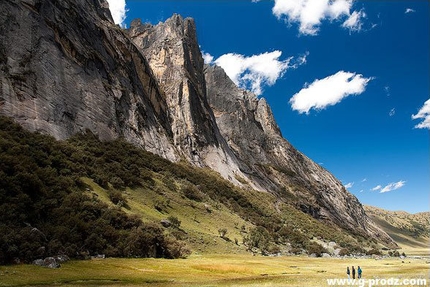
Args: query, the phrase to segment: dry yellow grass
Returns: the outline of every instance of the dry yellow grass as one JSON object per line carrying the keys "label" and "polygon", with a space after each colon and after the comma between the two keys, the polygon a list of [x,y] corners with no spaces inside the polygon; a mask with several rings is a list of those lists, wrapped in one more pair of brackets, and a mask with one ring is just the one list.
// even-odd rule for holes
{"label": "dry yellow grass", "polygon": [[326,279],[335,278],[345,278],[345,272],[346,266],[359,265],[363,268],[363,278],[425,278],[430,283],[429,272],[430,262],[425,259],[384,259],[380,260],[370,259],[347,259],[325,258],[291,257],[268,257],[245,255],[208,255],[200,256],[194,255],[187,259],[168,260],[164,259],[107,259],[66,262],[61,268],[53,270],[30,265],[4,266],[0,267],[0,286],[149,286],[230,286],[234,287],[245,286],[328,286]]}

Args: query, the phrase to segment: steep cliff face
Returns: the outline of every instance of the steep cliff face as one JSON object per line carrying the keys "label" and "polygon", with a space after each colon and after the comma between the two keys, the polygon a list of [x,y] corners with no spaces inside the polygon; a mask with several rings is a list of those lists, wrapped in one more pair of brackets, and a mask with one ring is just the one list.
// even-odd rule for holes
{"label": "steep cliff face", "polygon": [[[171,126],[173,133],[173,143],[181,156],[199,166],[209,166],[236,184],[240,184],[236,177],[247,178],[240,170],[236,158],[220,133],[213,113],[207,102],[205,77],[203,72],[204,64],[197,39],[194,20],[190,18],[183,19],[180,15],[174,15],[170,19],[157,25],[142,24],[139,20],[134,20],[128,32],[131,38],[148,61],[153,71],[158,84],[162,90],[171,116]],[[251,180],[249,184],[255,187]]]}
{"label": "steep cliff face", "polygon": [[122,135],[130,141],[173,160],[179,158],[170,142],[172,132],[169,122],[169,112],[165,101],[145,59],[134,45],[113,22],[105,0],[79,0],[73,1],[43,0],[3,0],[0,5],[0,113],[11,117],[28,129],[50,134],[59,139],[63,139],[88,128],[104,139],[111,139]]}
{"label": "steep cliff face", "polygon": [[129,30],[124,31],[112,23],[106,0],[1,0],[0,5],[0,113],[13,118],[27,129],[50,134],[59,139],[64,139],[87,128],[107,140],[121,136],[133,143],[172,161],[184,159],[198,166],[210,167],[235,184],[278,195],[279,201],[294,203],[299,209],[318,219],[367,236],[376,237],[387,243],[392,242],[388,235],[375,226],[367,216],[358,200],[344,189],[341,183],[328,172],[292,147],[282,136],[268,104],[251,93],[237,88],[220,67],[204,66],[197,40],[194,21],[175,15],[164,23],[153,26],[134,21]]}
{"label": "steep cliff face", "polygon": [[366,215],[362,206],[356,197],[346,191],[342,184],[330,173],[298,151],[283,137],[264,98],[258,98],[253,94],[238,88],[228,77],[221,67],[213,66],[206,66],[205,71],[208,101],[214,112],[219,129],[229,145],[234,151],[242,167],[248,176],[266,190],[279,194],[280,200],[288,199],[295,203],[298,208],[318,219],[335,224],[351,231],[376,237],[387,243],[391,242],[389,236],[378,228]]}

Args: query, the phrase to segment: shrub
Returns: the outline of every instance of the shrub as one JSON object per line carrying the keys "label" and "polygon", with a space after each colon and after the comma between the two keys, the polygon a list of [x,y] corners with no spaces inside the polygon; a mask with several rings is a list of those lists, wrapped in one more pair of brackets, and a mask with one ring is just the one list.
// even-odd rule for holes
{"label": "shrub", "polygon": [[295,247],[290,250],[290,252],[293,254],[297,254],[295,255],[300,254],[302,253],[302,249],[301,248],[297,248]]}
{"label": "shrub", "polygon": [[199,202],[200,202],[203,200],[203,196],[201,192],[198,190],[196,186],[189,184],[185,184],[182,188],[182,192],[186,198]]}
{"label": "shrub", "polygon": [[188,257],[191,253],[191,251],[185,243],[181,241],[178,241],[172,238],[167,238],[166,241],[166,256],[164,257],[171,258],[184,258]]}
{"label": "shrub", "polygon": [[115,177],[112,177],[109,181],[115,189],[125,189],[125,185],[123,180],[119,177],[117,176],[113,176]]}
{"label": "shrub", "polygon": [[279,254],[281,251],[279,246],[275,244],[271,243],[271,245],[270,243],[267,249],[267,253],[270,254]]}
{"label": "shrub", "polygon": [[154,207],[157,211],[162,212],[167,208],[167,205],[165,201],[160,200],[156,200],[154,204]]}
{"label": "shrub", "polygon": [[397,251],[389,251],[388,254],[389,256],[394,257],[400,257],[400,255],[399,251],[395,250]]}
{"label": "shrub", "polygon": [[228,230],[225,228],[222,228],[218,229],[218,232],[221,238],[224,238],[227,233]]}
{"label": "shrub", "polygon": [[345,256],[350,254],[349,250],[346,248],[342,248],[339,252],[339,256]]}
{"label": "shrub", "polygon": [[367,251],[366,252],[367,255],[382,255],[381,251],[375,248],[373,248]]}
{"label": "shrub", "polygon": [[170,216],[167,218],[173,228],[179,229],[180,225],[181,225],[181,221],[178,218],[174,216]]}
{"label": "shrub", "polygon": [[117,190],[110,190],[109,193],[109,198],[113,204],[114,203],[116,205],[122,205],[127,203],[127,201],[124,197],[122,192]]}
{"label": "shrub", "polygon": [[271,241],[271,237],[269,233],[265,228],[261,226],[257,226],[257,227],[251,229],[248,234],[244,237],[243,241],[245,245],[246,245],[248,250],[252,250],[253,248],[257,248],[264,252],[268,249],[270,241]]}
{"label": "shrub", "polygon": [[322,255],[322,253],[327,253],[327,250],[319,244],[315,242],[310,242],[306,247],[308,254],[314,254],[318,257],[321,257]]}

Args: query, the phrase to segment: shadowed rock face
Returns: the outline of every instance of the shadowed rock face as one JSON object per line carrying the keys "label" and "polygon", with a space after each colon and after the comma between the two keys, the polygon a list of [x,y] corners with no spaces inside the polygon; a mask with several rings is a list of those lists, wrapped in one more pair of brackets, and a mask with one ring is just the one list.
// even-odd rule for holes
{"label": "shadowed rock face", "polygon": [[220,67],[204,65],[196,35],[194,20],[176,15],[164,22],[154,26],[134,21],[127,32],[112,23],[106,0],[1,0],[0,5],[0,113],[11,117],[28,129],[53,135],[58,139],[64,139],[78,132],[88,129],[99,135],[101,139],[109,140],[121,136],[133,143],[173,161],[184,159],[198,166],[210,167],[235,184],[278,195],[279,201],[292,202],[301,210],[322,221],[368,236],[375,237],[388,244],[392,243],[391,238],[377,227],[366,215],[359,201],[331,174],[295,149],[282,135],[265,100],[235,86]]}
{"label": "shadowed rock face", "polygon": [[3,0],[0,5],[0,113],[11,117],[28,129],[50,134],[59,139],[64,139],[78,132],[89,129],[96,133],[103,139],[111,139],[121,136],[151,151],[155,151],[174,161],[178,157],[169,141],[172,133],[169,123],[169,116],[166,103],[144,57],[118,27],[112,23],[106,0],[77,0],[73,1],[43,0]]}

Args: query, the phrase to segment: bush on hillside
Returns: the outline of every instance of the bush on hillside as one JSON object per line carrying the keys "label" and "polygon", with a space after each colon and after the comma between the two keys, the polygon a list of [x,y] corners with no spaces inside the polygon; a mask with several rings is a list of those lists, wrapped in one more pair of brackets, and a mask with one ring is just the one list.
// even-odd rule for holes
{"label": "bush on hillside", "polygon": [[166,219],[171,223],[172,228],[179,229],[181,224],[181,221],[175,216],[170,216]]}
{"label": "bush on hillside", "polygon": [[258,249],[263,253],[267,251],[270,243],[272,239],[270,234],[269,233],[265,228],[261,226],[257,226],[257,227],[250,229],[250,231],[244,236],[243,241],[244,245],[246,245],[248,250],[250,251],[254,249]]}
{"label": "bush on hillside", "polygon": [[314,254],[318,257],[321,257],[323,253],[327,253],[327,250],[319,244],[315,242],[311,242],[307,244],[306,249],[309,255],[310,254]]}
{"label": "bush on hillside", "polygon": [[[161,228],[151,223],[144,223],[137,217],[128,215],[118,207],[109,207],[86,192],[86,185],[79,180],[83,175],[94,179],[107,188],[110,182],[114,187],[122,188],[141,184],[140,170],[146,167],[145,156],[149,153],[141,152],[142,157],[137,157],[134,149],[120,140],[109,143],[103,143],[90,133],[79,135],[66,142],[60,142],[49,136],[27,132],[7,118],[0,117],[0,194],[0,265],[15,262],[30,262],[35,259],[60,254],[65,254],[72,258],[83,258],[95,254],[104,254],[111,256],[165,257],[170,258],[186,256],[188,251],[173,239],[166,239]],[[110,190],[110,198],[115,204],[125,200],[119,191]],[[163,165],[163,160],[156,160],[153,165]]]}

